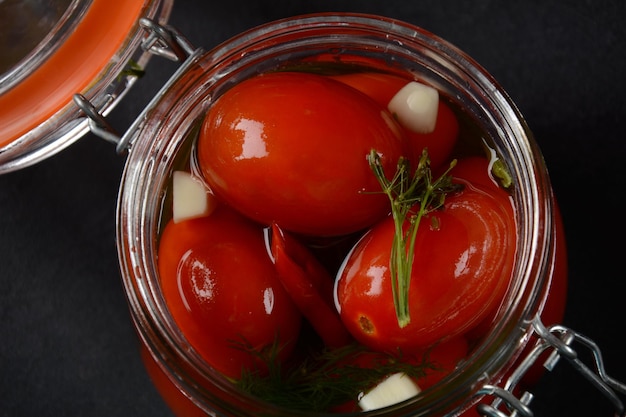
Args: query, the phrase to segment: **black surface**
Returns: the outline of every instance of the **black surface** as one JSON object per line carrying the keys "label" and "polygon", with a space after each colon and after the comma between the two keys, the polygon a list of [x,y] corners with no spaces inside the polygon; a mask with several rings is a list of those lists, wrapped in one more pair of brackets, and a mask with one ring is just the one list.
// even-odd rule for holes
{"label": "black surface", "polygon": [[[488,69],[510,94],[528,120],[545,155],[567,229],[570,260],[569,305],[564,323],[594,339],[604,351],[607,373],[626,382],[626,359],[622,341],[626,328],[624,255],[625,210],[622,202],[626,184],[626,135],[623,128],[626,117],[626,1],[527,1],[521,2],[416,0],[356,1],[318,0],[310,2],[278,1],[178,1],[171,22],[195,44],[208,48],[249,27],[280,17],[315,11],[362,11],[392,16],[421,26],[456,44]],[[123,161],[109,144],[90,135],[66,151],[38,165],[0,177],[0,416],[167,416],[171,415],[152,387],[141,365],[118,270],[113,229],[116,197]],[[545,376],[535,391],[534,411],[536,416],[610,416],[613,409],[564,363],[554,373]],[[174,66],[157,58],[151,62],[147,75],[111,116],[111,123],[123,131]]]}

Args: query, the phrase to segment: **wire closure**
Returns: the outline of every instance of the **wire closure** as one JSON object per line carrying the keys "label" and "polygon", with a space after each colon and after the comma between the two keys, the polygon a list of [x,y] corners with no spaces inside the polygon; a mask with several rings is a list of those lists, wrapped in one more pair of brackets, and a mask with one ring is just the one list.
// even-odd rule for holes
{"label": "wire closure", "polygon": [[81,94],[75,94],[73,97],[74,102],[85,114],[88,118],[88,124],[91,132],[113,144],[118,144],[120,140],[120,136],[111,126],[102,114],[98,112],[94,105]]}
{"label": "wire closure", "polygon": [[181,66],[165,84],[136,119],[129,129],[121,136],[112,128],[103,115],[87,98],[80,94],[74,94],[73,101],[88,118],[88,125],[91,132],[107,141],[117,145],[116,150],[118,154],[125,154],[131,147],[133,138],[141,125],[146,119],[148,112],[155,107],[165,91],[175,83],[180,77],[197,59],[204,51],[200,48],[194,49],[190,42],[174,28],[169,26],[162,26],[152,20],[145,18],[141,18],[139,23],[148,33],[147,37],[143,40],[141,46],[146,52],[178,62],[182,62]]}
{"label": "wire closure", "polygon": [[[617,394],[626,395],[626,384],[613,379],[606,373],[600,349],[592,340],[585,336],[561,325],[556,325],[549,328],[545,327],[537,315],[531,324],[539,339],[533,348],[513,372],[502,388],[492,385],[486,385],[475,395],[488,395],[496,397],[490,405],[482,403],[477,405],[477,410],[482,416],[491,417],[533,417],[533,413],[528,406],[533,399],[533,395],[525,391],[519,399],[512,393],[514,389],[524,375],[546,350],[553,349],[544,363],[545,369],[552,371],[562,356],[611,402],[616,412],[615,417],[626,417],[626,412],[624,404]],[[587,366],[579,357],[577,351],[571,346],[576,342],[590,350],[594,361],[593,369]],[[506,412],[501,409],[506,406]]]}
{"label": "wire closure", "polygon": [[[491,405],[483,404],[477,404],[477,410],[482,416],[495,417],[533,417],[533,411],[527,406],[533,399],[532,394],[525,392],[519,400],[512,392],[494,385],[485,385],[480,391],[480,395],[489,395],[497,397]],[[503,400],[510,411],[512,411],[510,415],[498,409]]]}
{"label": "wire closure", "polygon": [[194,49],[190,42],[177,30],[170,26],[162,26],[150,19],[146,18],[141,18],[139,22],[142,27],[148,31],[148,37],[142,43],[142,48],[156,55],[161,56],[176,62],[182,62],[193,53]]}

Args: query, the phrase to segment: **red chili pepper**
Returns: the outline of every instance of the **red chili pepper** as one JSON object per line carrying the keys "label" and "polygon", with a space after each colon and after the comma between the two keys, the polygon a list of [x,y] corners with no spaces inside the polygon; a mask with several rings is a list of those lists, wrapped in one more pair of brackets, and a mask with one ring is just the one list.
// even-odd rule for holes
{"label": "red chili pepper", "polygon": [[333,298],[334,282],[331,276],[307,248],[294,237],[286,233],[277,224],[272,224],[271,249],[277,271],[281,281],[295,303],[327,346],[333,348],[344,346],[352,342],[352,337],[345,328],[335,307]]}

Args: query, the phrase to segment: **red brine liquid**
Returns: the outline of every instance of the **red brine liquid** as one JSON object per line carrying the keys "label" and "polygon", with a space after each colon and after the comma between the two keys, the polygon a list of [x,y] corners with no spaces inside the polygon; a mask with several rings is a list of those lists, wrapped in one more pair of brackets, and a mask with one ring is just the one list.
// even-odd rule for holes
{"label": "red brine liquid", "polygon": [[[171,210],[172,188],[165,189],[159,252],[160,285],[170,313],[187,340],[206,362],[247,393],[295,412],[302,410],[335,413],[359,411],[358,395],[373,386],[357,387],[355,393],[318,408],[318,403],[293,405],[288,398],[277,399],[264,388],[276,383],[275,374],[313,373],[326,365],[330,370],[321,386],[332,385],[349,374],[351,378],[377,379],[365,371],[380,368],[407,373],[422,390],[430,389],[456,368],[489,332],[512,278],[517,233],[510,184],[485,135],[468,114],[440,91],[436,126],[433,132],[417,133],[407,130],[386,107],[397,91],[410,81],[426,82],[401,71],[393,71],[367,59],[344,56],[324,55],[244,80],[216,100],[179,159],[176,169],[190,172],[206,185],[218,208],[206,217],[174,223]],[[417,239],[408,300],[421,300],[410,308],[413,314],[405,330],[396,320],[388,272],[394,229],[389,224],[389,205],[381,214],[379,200],[389,203],[368,163],[368,152],[375,147],[385,159],[381,163],[388,178],[392,177],[400,156],[408,158],[413,170],[427,147],[433,181],[449,174],[457,188],[451,188],[443,206],[423,215]],[[557,211],[554,237],[556,250],[549,293],[541,315],[545,325],[559,323],[564,316],[567,266],[562,223]],[[159,392],[178,416],[203,414],[166,375],[150,355],[144,352],[145,364]],[[248,293],[247,287],[270,290],[275,316],[262,310],[268,300]],[[366,191],[338,203],[346,189],[333,189],[335,182]],[[523,383],[533,384],[542,371],[533,369]],[[331,219],[317,219],[312,229],[309,220],[316,212]],[[366,174],[345,178],[344,174],[362,169]],[[264,247],[250,254],[249,241]],[[260,328],[275,328],[274,333],[260,334]],[[342,219],[333,234],[333,217]],[[352,129],[359,132],[356,139],[345,134]],[[283,393],[298,389],[285,384]],[[299,111],[311,119],[298,119]],[[483,214],[471,211],[482,206]],[[373,271],[381,271],[378,282]],[[217,389],[207,383],[206,390]]]}

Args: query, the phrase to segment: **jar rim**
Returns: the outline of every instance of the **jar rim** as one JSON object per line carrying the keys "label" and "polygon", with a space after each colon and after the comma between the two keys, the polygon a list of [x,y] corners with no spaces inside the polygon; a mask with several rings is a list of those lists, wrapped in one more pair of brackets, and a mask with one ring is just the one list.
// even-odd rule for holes
{"label": "jar rim", "polygon": [[104,0],[72,0],[64,14],[46,37],[44,47],[37,46],[14,67],[2,75],[0,84],[0,174],[17,170],[37,163],[59,152],[85,135],[89,130],[88,119],[73,101],[73,95],[79,93],[87,97],[102,115],[107,115],[115,107],[138,78],[136,74],[123,72],[131,65],[144,69],[152,53],[141,50],[141,43],[147,35],[139,25],[139,17],[145,17],[165,21],[169,18],[174,0],[136,0],[132,3],[118,1],[112,2]]}
{"label": "jar rim", "polygon": [[514,198],[517,211],[518,247],[515,264],[515,284],[506,292],[506,306],[500,312],[491,333],[471,355],[467,362],[442,381],[447,390],[437,389],[388,410],[390,416],[402,415],[403,410],[437,409],[452,401],[458,406],[473,396],[483,375],[499,376],[522,347],[533,317],[540,310],[545,297],[549,264],[553,249],[550,237],[553,214],[551,186],[541,154],[523,117],[508,95],[486,70],[454,45],[423,29],[392,18],[356,13],[315,13],[270,22],[237,35],[202,55],[188,75],[170,89],[137,134],[124,170],[117,209],[117,244],[123,279],[133,318],[142,338],[164,367],[170,360],[159,356],[172,354],[208,374],[212,372],[188,346],[176,346],[185,339],[177,330],[158,292],[156,254],[160,200],[176,153],[179,149],[189,122],[198,118],[210,103],[210,99],[201,97],[236,71],[257,71],[256,65],[271,52],[281,54],[303,44],[313,45],[320,37],[332,43],[341,43],[353,38],[359,42],[376,42],[383,38],[389,50],[404,50],[413,59],[417,53],[437,78],[434,82],[438,88],[462,87],[470,90],[452,97],[472,101],[477,118],[490,129],[497,142],[497,150],[503,157],[517,183]]}

